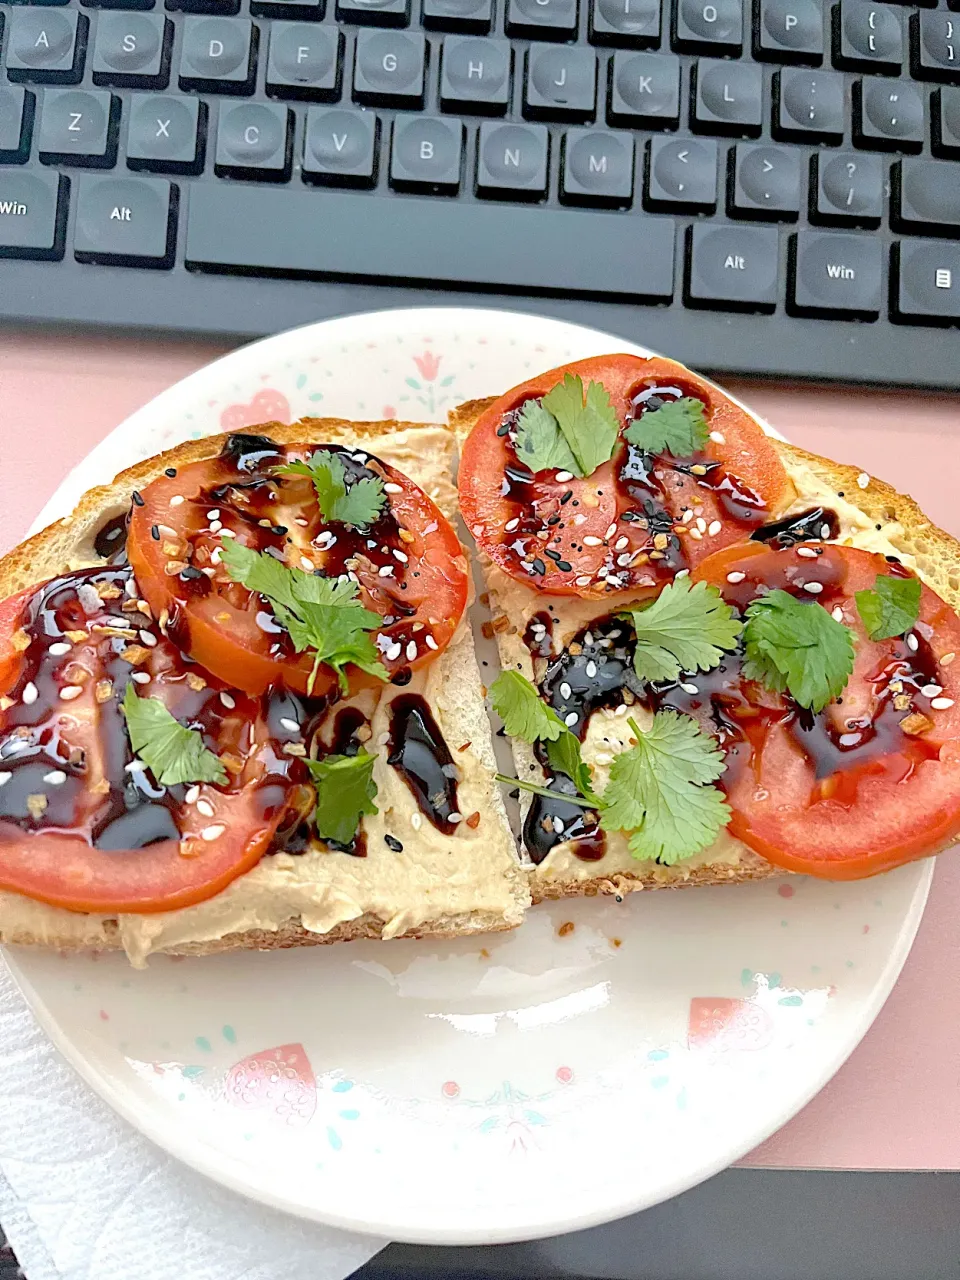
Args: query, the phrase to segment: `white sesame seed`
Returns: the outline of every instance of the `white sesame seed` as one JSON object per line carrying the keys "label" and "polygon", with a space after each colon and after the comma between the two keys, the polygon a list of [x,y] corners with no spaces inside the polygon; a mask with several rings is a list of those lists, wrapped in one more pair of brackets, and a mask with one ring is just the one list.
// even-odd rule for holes
{"label": "white sesame seed", "polygon": [[454,825],[462,821],[463,815],[453,810],[448,816],[448,821]]}
{"label": "white sesame seed", "polygon": [[832,614],[833,619],[838,622],[842,622],[844,616],[842,607],[838,605],[833,609]]}
{"label": "white sesame seed", "polygon": [[392,555],[400,562],[405,564],[408,563],[408,557],[405,553],[398,549],[393,549]]}
{"label": "white sesame seed", "polygon": [[625,704],[620,704],[616,709],[614,713],[618,717],[626,717],[628,708]]}
{"label": "white sesame seed", "polygon": [[811,548],[803,546],[798,546],[796,549],[796,554],[802,558],[811,559],[817,559],[817,552]]}
{"label": "white sesame seed", "polygon": [[222,705],[231,710],[236,707],[236,700],[232,695],[222,690],[219,695]]}
{"label": "white sesame seed", "polygon": [[564,470],[556,471],[555,478],[558,483],[566,483],[574,477],[571,472]]}
{"label": "white sesame seed", "polygon": [[224,528],[220,532],[220,537],[235,538],[237,534],[232,530]]}
{"label": "white sesame seed", "polygon": [[680,523],[687,524],[692,520],[694,514],[692,508],[686,508],[683,512],[680,518]]}
{"label": "white sesame seed", "polygon": [[504,527],[505,531],[512,532],[517,528],[520,522],[519,517],[515,517],[506,523]]}
{"label": "white sesame seed", "polygon": [[435,651],[438,649],[438,645],[432,634],[428,633],[425,637],[425,642],[428,647],[429,648]]}
{"label": "white sesame seed", "polygon": [[200,786],[195,784],[186,791],[184,798],[185,803],[189,805],[196,803],[200,794]]}
{"label": "white sesame seed", "polygon": [[309,523],[308,519],[298,516],[294,517],[294,521],[298,526],[302,527],[306,527]]}
{"label": "white sesame seed", "polygon": [[0,787],[4,786],[9,781],[12,776],[12,771],[0,771]]}
{"label": "white sesame seed", "polygon": [[957,655],[953,652],[949,652],[942,655],[939,660],[940,665],[945,667],[950,665],[955,659]]}
{"label": "white sesame seed", "polygon": [[612,538],[616,531],[616,522],[612,522],[608,527],[604,536],[608,539]]}
{"label": "white sesame seed", "polygon": [[822,593],[823,589],[823,584],[819,582],[810,582],[803,584],[803,590],[812,595],[818,595]]}
{"label": "white sesame seed", "polygon": [[[685,568],[680,570],[674,575],[676,580],[678,580],[689,576],[690,572],[689,568]],[[619,631],[614,634],[619,635]]]}
{"label": "white sesame seed", "polygon": [[414,813],[411,817],[411,825],[414,830],[420,830],[422,826],[422,816],[418,813]]}
{"label": "white sesame seed", "polygon": [[172,538],[177,538],[177,531],[168,525],[162,524],[158,524],[158,531],[163,537]]}
{"label": "white sesame seed", "polygon": [[157,637],[150,631],[142,628],[138,633],[141,643],[146,647],[151,648],[157,646]]}
{"label": "white sesame seed", "polygon": [[201,798],[196,801],[196,807],[199,813],[203,816],[210,818],[214,817],[215,811],[213,806],[207,799]]}
{"label": "white sesame seed", "polygon": [[300,561],[301,567],[307,572],[312,573],[314,566],[312,561],[307,557],[301,554]]}
{"label": "white sesame seed", "polygon": [[622,552],[629,544],[629,540],[627,536],[622,536],[615,542],[615,549]]}
{"label": "white sesame seed", "polygon": [[934,683],[926,684],[920,689],[920,693],[924,696],[931,698],[937,698],[942,692],[942,686]]}
{"label": "white sesame seed", "polygon": [[700,534],[707,532],[707,523],[703,517],[698,517],[696,521],[696,528],[702,533]]}
{"label": "white sesame seed", "polygon": [[618,556],[616,562],[618,566],[625,567],[629,565],[634,556],[639,553],[624,552]]}
{"label": "white sesame seed", "polygon": [[906,641],[908,648],[915,653],[919,647],[919,643],[915,635],[911,632],[906,635]]}
{"label": "white sesame seed", "polygon": [[140,759],[135,758],[124,766],[124,771],[131,774],[140,772],[144,772],[146,767]]}
{"label": "white sesame seed", "polygon": [[686,694],[694,695],[699,693],[699,688],[695,684],[688,682],[681,682],[680,687]]}
{"label": "white sesame seed", "polygon": [[201,839],[206,842],[211,842],[219,838],[226,831],[226,826],[222,823],[208,826],[202,829],[200,833]]}
{"label": "white sesame seed", "polygon": [[223,527],[222,522],[216,519],[210,521],[209,530],[212,533],[217,533],[221,531]]}
{"label": "white sesame seed", "polygon": [[150,674],[146,672],[133,672],[130,679],[139,684],[146,684],[150,682],[151,678]]}
{"label": "white sesame seed", "polygon": [[940,710],[944,710],[948,709],[954,705],[954,700],[947,697],[937,697],[932,700],[930,704],[933,709]]}
{"label": "white sesame seed", "polygon": [[403,492],[402,487],[392,482],[386,482],[383,487],[385,492],[392,494],[399,494]]}
{"label": "white sesame seed", "polygon": [[388,661],[395,661],[401,656],[402,650],[402,645],[398,642],[394,642],[385,652],[385,656]]}
{"label": "white sesame seed", "polygon": [[221,513],[219,508],[214,508],[207,511],[206,516],[207,520],[218,520]]}
{"label": "white sesame seed", "polygon": [[169,505],[172,507],[177,507],[182,504],[185,500],[182,495],[174,495],[169,501]]}
{"label": "white sesame seed", "polygon": [[213,565],[218,565],[221,563],[222,555],[222,549],[218,547],[211,552],[210,560]]}
{"label": "white sesame seed", "polygon": [[575,711],[570,711],[565,717],[564,722],[566,726],[570,727],[578,721],[578,713]]}
{"label": "white sesame seed", "polygon": [[587,677],[592,679],[597,673],[597,664],[592,660],[587,663],[585,671]]}
{"label": "white sesame seed", "polygon": [[825,523],[820,527],[820,537],[825,540],[829,539],[831,534],[831,530],[829,525]]}
{"label": "white sesame seed", "polygon": [[573,522],[574,526],[578,527],[587,521],[587,517],[584,513],[579,513],[574,517]]}
{"label": "white sesame seed", "polygon": [[585,586],[589,584],[591,580],[590,575],[584,576],[578,576],[575,580],[576,585],[581,586]]}
{"label": "white sesame seed", "polygon": [[126,579],[124,587],[125,595],[130,598],[137,596],[138,592],[138,588],[135,580],[132,576]]}
{"label": "white sesame seed", "polygon": [[567,699],[571,697],[572,691],[570,684],[564,681],[560,686],[559,691],[562,698]]}
{"label": "white sesame seed", "polygon": [[393,576],[394,572],[394,567],[388,564],[381,567],[378,572],[378,576],[383,578]]}
{"label": "white sesame seed", "polygon": [[727,583],[736,584],[743,582],[746,576],[744,572],[740,571],[732,571],[726,575]]}
{"label": "white sesame seed", "polygon": [[715,536],[722,530],[722,522],[719,520],[714,520],[709,525],[707,531],[709,536]]}
{"label": "white sesame seed", "polygon": [[59,696],[61,700],[68,701],[74,700],[82,694],[83,690],[82,686],[78,685],[66,685],[60,689]]}
{"label": "white sesame seed", "polygon": [[698,541],[703,539],[703,533],[697,528],[691,527],[689,532],[692,539]]}
{"label": "white sesame seed", "polygon": [[65,771],[61,770],[52,770],[43,776],[43,781],[50,785],[61,785],[66,781],[67,775]]}
{"label": "white sesame seed", "polygon": [[297,733],[300,729],[300,724],[294,719],[287,717],[281,717],[279,723],[281,727],[290,732]]}
{"label": "white sesame seed", "polygon": [[559,816],[553,816],[552,823],[554,833],[558,835],[562,834],[564,829],[564,822]]}
{"label": "white sesame seed", "polygon": [[857,484],[862,489],[866,489],[870,482],[870,478],[868,474],[862,471],[857,478]]}
{"label": "white sesame seed", "polygon": [[714,442],[720,444],[725,444],[725,437],[719,431],[711,431],[709,434],[709,438]]}
{"label": "white sesame seed", "polygon": [[415,640],[411,639],[407,644],[405,651],[405,654],[408,661],[413,661],[417,656],[417,645]]}
{"label": "white sesame seed", "polygon": [[584,545],[594,547],[602,545],[602,539],[592,535],[588,535],[583,538]]}

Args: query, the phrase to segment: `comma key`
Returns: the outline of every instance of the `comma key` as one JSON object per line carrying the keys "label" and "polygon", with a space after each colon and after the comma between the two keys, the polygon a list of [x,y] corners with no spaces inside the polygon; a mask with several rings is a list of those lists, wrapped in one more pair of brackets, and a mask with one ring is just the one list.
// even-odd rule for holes
{"label": "comma key", "polygon": [[63,240],[69,184],[69,180],[54,173],[29,173],[13,170],[0,170],[0,257],[44,259],[58,259],[63,257]]}
{"label": "comma key", "polygon": [[799,313],[818,314],[857,315],[867,320],[878,317],[881,302],[882,250],[881,242],[875,236],[808,232],[801,231],[794,236],[791,248],[789,310]]}

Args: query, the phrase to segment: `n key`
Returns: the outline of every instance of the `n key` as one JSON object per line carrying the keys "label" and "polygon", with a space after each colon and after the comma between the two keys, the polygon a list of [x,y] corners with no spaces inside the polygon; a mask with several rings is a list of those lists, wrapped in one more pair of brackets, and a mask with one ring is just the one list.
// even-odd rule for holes
{"label": "n key", "polygon": [[177,173],[199,173],[203,167],[203,151],[197,136],[206,130],[206,105],[195,98],[144,94],[131,94],[130,99],[130,113],[126,153],[128,166],[133,169]]}

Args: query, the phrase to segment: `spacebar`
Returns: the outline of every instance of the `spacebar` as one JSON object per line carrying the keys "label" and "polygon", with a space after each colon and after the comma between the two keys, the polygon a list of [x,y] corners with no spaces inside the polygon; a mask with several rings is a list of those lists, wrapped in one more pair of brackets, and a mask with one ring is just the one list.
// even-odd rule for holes
{"label": "spacebar", "polygon": [[317,191],[272,190],[200,183],[190,188],[185,257],[189,267],[246,269],[373,279],[433,281],[459,285],[619,295],[670,300],[673,292],[674,230],[672,219],[640,215],[474,204]]}

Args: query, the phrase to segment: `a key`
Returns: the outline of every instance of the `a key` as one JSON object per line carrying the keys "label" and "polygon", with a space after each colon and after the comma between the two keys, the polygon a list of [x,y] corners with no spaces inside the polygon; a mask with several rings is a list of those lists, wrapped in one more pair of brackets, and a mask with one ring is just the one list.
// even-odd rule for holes
{"label": "a key", "polygon": [[932,122],[932,147],[934,154],[950,158],[960,158],[960,89],[953,87],[944,87],[937,90],[931,100]]}
{"label": "a key", "polygon": [[885,150],[920,151],[924,140],[924,99],[918,87],[908,81],[865,78],[854,87],[854,142],[860,147]]}
{"label": "a key", "polygon": [[325,9],[324,0],[250,0],[250,13],[256,17],[261,16],[289,20],[301,19],[318,21],[323,18]]}
{"label": "a key", "polygon": [[175,203],[170,182],[158,179],[137,177],[113,178],[84,177],[79,178],[73,245],[75,256],[80,262],[94,262],[162,268],[172,266],[175,232]]}
{"label": "a key", "polygon": [[203,167],[203,148],[199,139],[205,136],[206,118],[206,105],[195,98],[133,93],[130,98],[129,120],[126,148],[127,164],[131,169],[175,173],[199,173]]}
{"label": "a key", "polygon": [[394,122],[390,164],[390,185],[401,190],[428,190],[440,194],[456,194],[460,186],[463,148],[463,126],[460,121],[417,115],[398,115]]}
{"label": "a key", "polygon": [[878,156],[844,152],[830,153],[825,151],[812,157],[811,192],[816,194],[811,210],[812,220],[829,224],[856,223],[867,226],[879,226],[883,211],[884,168]]}
{"label": "a key", "polygon": [[337,18],[341,21],[369,25],[393,27],[403,27],[409,23],[409,0],[337,0]]}
{"label": "a key", "polygon": [[256,64],[256,30],[250,20],[240,18],[192,17],[183,20],[182,44],[180,60],[179,81],[181,89],[195,89],[218,93],[247,94],[252,91]]}
{"label": "a key", "polygon": [[894,248],[892,278],[892,307],[895,318],[927,324],[945,324],[960,321],[960,245],[913,240],[901,240]]}
{"label": "a key", "polygon": [[45,93],[41,108],[38,136],[38,148],[42,162],[110,168],[115,162],[120,110],[119,98],[105,91],[91,91],[75,89],[49,89]]}
{"label": "a key", "polygon": [[213,16],[227,17],[237,15],[240,9],[240,0],[165,0],[167,9],[184,11],[193,14],[205,14]]}
{"label": "a key", "polygon": [[800,207],[800,155],[795,149],[774,147],[767,145],[738,144],[733,150],[728,203],[728,210],[732,216],[742,215],[752,219],[797,220]]}
{"label": "a key", "polygon": [[507,0],[506,29],[508,35],[528,37],[534,39],[566,39],[577,31],[577,0]]}
{"label": "a key", "polygon": [[8,78],[13,81],[59,84],[76,84],[81,80],[88,22],[87,17],[74,10],[37,9],[16,7],[11,13],[8,20],[6,65]]}
{"label": "a key", "polygon": [[172,24],[160,14],[118,12],[101,14],[98,20],[92,59],[93,82],[98,85],[114,85],[126,87],[165,87],[169,74],[168,63]]}
{"label": "a key", "polygon": [[342,62],[343,34],[332,27],[311,23],[275,21],[270,25],[266,85],[268,93],[283,97],[334,101],[340,97],[340,82],[339,69]]}
{"label": "a key", "polygon": [[711,139],[683,140],[655,138],[650,141],[645,188],[645,205],[652,209],[710,210],[715,205],[717,196],[717,143]]}
{"label": "a key", "polygon": [[743,33],[742,0],[674,0],[673,44],[677,50],[710,54],[726,52],[737,53],[741,52]]}
{"label": "a key", "polygon": [[432,29],[456,32],[468,32],[484,34],[490,31],[493,15],[493,0],[423,0],[423,21],[425,26]]}
{"label": "a key", "polygon": [[851,315],[874,320],[879,313],[881,300],[882,256],[881,242],[876,236],[806,231],[800,231],[794,236],[791,251],[790,286],[787,309],[802,314]]}
{"label": "a key", "polygon": [[756,57],[775,61],[820,64],[824,51],[823,24],[823,12],[820,0],[759,0],[759,19],[754,29],[754,52]]}
{"label": "a key", "polygon": [[220,105],[215,152],[215,171],[220,176],[235,177],[265,181],[286,181],[290,174],[293,117],[289,109],[276,103],[224,103]]}
{"label": "a key", "polygon": [[568,130],[564,138],[560,195],[563,202],[626,207],[632,201],[634,182],[634,140],[629,133],[616,133],[597,129],[573,128]]}
{"label": "a key", "polygon": [[354,73],[354,97],[359,102],[412,107],[422,104],[424,92],[425,64],[426,53],[424,36],[419,33],[376,31],[360,31],[357,36]]}
{"label": "a key", "polygon": [[596,55],[591,49],[536,45],[531,45],[526,55],[526,73],[524,87],[524,114],[533,119],[573,119],[586,121],[594,116],[596,104]]}
{"label": "a key", "polygon": [[505,113],[509,103],[512,50],[509,42],[490,37],[450,36],[444,39],[441,56],[440,101],[444,110],[500,115]]}
{"label": "a key", "polygon": [[894,71],[900,70],[904,56],[902,27],[900,15],[894,5],[866,0],[840,0],[834,10],[834,62],[837,67]]}
{"label": "a key", "polygon": [[35,95],[29,91],[19,87],[0,87],[0,164],[19,164],[25,162],[29,155],[30,145],[35,108]]}
{"label": "a key", "polygon": [[695,80],[693,122],[696,130],[711,133],[725,133],[743,136],[758,136],[761,130],[763,115],[762,101],[763,87],[762,69],[757,65],[726,60],[701,59],[695,67],[694,76]]}
{"label": "a key", "polygon": [[486,122],[480,125],[477,152],[477,193],[502,198],[506,195],[524,199],[540,199],[545,195],[547,184],[549,135],[545,126]]}
{"label": "a key", "polygon": [[775,113],[776,136],[812,142],[819,139],[830,142],[842,142],[844,130],[844,80],[842,75],[831,72],[784,69],[776,73],[775,94],[778,109]]}
{"label": "a key", "polygon": [[377,173],[376,159],[379,145],[379,120],[373,112],[321,108],[311,106],[308,110],[302,165],[304,178],[310,182],[332,185],[369,186],[375,184]]}
{"label": "a key", "polygon": [[654,47],[659,44],[661,20],[661,0],[593,0],[590,15],[590,39],[594,44],[634,48]]}
{"label": "a key", "polygon": [[957,165],[948,162],[906,159],[894,165],[891,173],[893,192],[891,220],[896,229],[921,230],[929,234],[957,237],[960,226],[960,172]]}
{"label": "a key", "polygon": [[689,228],[686,282],[686,301],[688,305],[723,309],[773,312],[777,299],[779,264],[778,230],[771,227],[724,227],[701,223]]}
{"label": "a key", "polygon": [[674,55],[619,52],[614,53],[611,70],[608,115],[610,123],[636,124],[665,129],[679,124],[680,74],[680,62]]}
{"label": "a key", "polygon": [[9,168],[0,169],[0,258],[9,257],[53,260],[62,258],[69,180],[53,172],[30,172]]}
{"label": "a key", "polygon": [[922,12],[911,17],[911,69],[914,78],[952,82],[960,82],[960,20],[951,13],[940,10],[933,12]]}

